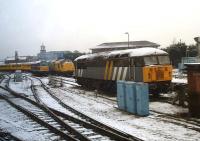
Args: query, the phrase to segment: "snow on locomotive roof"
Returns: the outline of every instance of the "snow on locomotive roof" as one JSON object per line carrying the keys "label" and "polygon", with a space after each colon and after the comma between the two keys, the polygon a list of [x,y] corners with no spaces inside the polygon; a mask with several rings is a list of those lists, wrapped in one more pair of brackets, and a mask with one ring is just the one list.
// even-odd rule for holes
{"label": "snow on locomotive roof", "polygon": [[159,55],[166,54],[168,53],[164,51],[159,49],[147,47],[145,48],[130,49],[118,51],[113,51],[107,55],[110,57],[111,56],[119,55],[128,54],[129,57],[143,56],[154,55]]}
{"label": "snow on locomotive roof", "polygon": [[102,52],[98,53],[90,54],[83,55],[75,59],[74,61],[85,59],[87,58],[88,59],[92,59],[96,57],[105,57],[106,58],[108,54],[108,52]]}
{"label": "snow on locomotive roof", "polygon": [[107,58],[119,55],[120,56],[126,54],[130,57],[144,56],[155,55],[167,55],[168,53],[162,50],[154,48],[148,47],[144,47],[146,48],[129,49],[125,50],[121,50],[106,52],[97,53],[93,54],[83,55],[75,59],[75,61],[84,59],[88,58],[86,59],[92,59],[96,57],[103,57]]}
{"label": "snow on locomotive roof", "polygon": [[[36,61],[32,62],[27,62],[15,63],[8,63],[8,65],[11,64],[9,65],[14,65],[18,64],[16,65],[25,64],[34,64],[42,62],[40,61]],[[6,65],[7,65],[7,64],[6,63]]]}

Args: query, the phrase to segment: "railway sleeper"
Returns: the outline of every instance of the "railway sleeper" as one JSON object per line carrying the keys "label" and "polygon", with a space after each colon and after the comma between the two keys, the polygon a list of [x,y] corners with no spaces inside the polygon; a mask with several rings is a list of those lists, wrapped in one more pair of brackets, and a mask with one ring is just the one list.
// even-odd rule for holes
{"label": "railway sleeper", "polygon": [[88,130],[89,129],[87,129],[83,127],[79,128],[76,128],[76,130],[77,130],[81,133],[82,133]]}
{"label": "railway sleeper", "polygon": [[63,138],[67,139],[68,140],[76,140],[76,139],[71,137],[71,136],[64,133],[56,128],[52,126],[46,122],[42,120],[32,113],[26,109],[16,104],[5,97],[1,96],[2,97],[10,104],[14,107],[22,112],[29,117],[36,121],[43,126],[47,127],[47,128],[56,134],[58,134]]}
{"label": "railway sleeper", "polygon": [[[112,139],[119,140],[132,140],[126,137],[125,136],[124,138],[124,133],[118,131],[116,134],[117,129],[116,131],[115,128],[113,133],[113,131],[109,131],[112,128],[110,127],[109,126],[109,130],[106,130],[106,133],[105,130],[106,129],[101,128],[97,128],[99,127],[95,126],[96,125],[96,123],[100,124],[98,123],[100,122],[92,120],[93,122],[92,121],[93,125],[91,125],[96,127],[95,128],[95,129],[99,134],[99,132],[112,138]],[[52,94],[49,89],[46,88],[45,85],[42,85],[46,91],[62,105],[73,113],[77,114],[77,115],[82,117],[83,120],[83,118],[87,120],[88,118],[91,123],[91,118],[88,117],[79,112],[63,103],[62,102],[62,101]],[[123,134],[123,135],[119,135],[118,133]],[[55,111],[51,109],[54,113],[55,113]],[[85,125],[87,129],[86,122],[85,124]],[[141,140],[139,139],[134,139],[137,140]],[[73,132],[75,131],[71,131],[69,132]],[[69,128],[67,127],[66,127],[67,129]],[[76,129],[71,129],[74,130]],[[88,122],[87,124],[89,124]]]}
{"label": "railway sleeper", "polygon": [[104,137],[100,135],[92,135],[94,136],[90,136],[87,138],[92,139],[100,139]]}
{"label": "railway sleeper", "polygon": [[[91,131],[94,132],[95,136],[98,133],[99,134],[107,136],[112,138],[116,140],[130,140],[130,139],[119,135],[115,133],[108,130],[102,129],[104,128],[99,127],[94,124],[91,124],[89,120],[89,123],[79,119],[73,117],[65,114],[53,109],[51,109],[54,113],[60,116],[66,117],[64,118],[68,120],[68,123],[72,123],[73,122],[77,123],[81,123],[82,126],[88,129],[87,130],[87,131]],[[84,134],[83,132],[82,134]]]}
{"label": "railway sleeper", "polygon": [[95,133],[91,130],[88,131],[88,130],[83,133],[83,134],[87,136],[89,135],[93,135],[91,134],[95,135],[97,133]]}
{"label": "railway sleeper", "polygon": [[49,129],[39,126],[41,127],[34,128],[35,131],[40,131],[47,130]]}
{"label": "railway sleeper", "polygon": [[[50,114],[50,117],[51,115],[54,119],[56,121],[63,127],[67,130],[72,134],[76,136],[76,138],[80,139],[81,140],[87,140],[85,141],[90,140],[85,136],[83,135],[75,129],[67,124],[56,115],[50,110],[49,109],[46,105],[43,104],[43,106],[44,110]],[[35,93],[34,89],[32,89],[33,91],[33,93],[38,101],[40,101],[38,97],[37,96],[36,91]]]}

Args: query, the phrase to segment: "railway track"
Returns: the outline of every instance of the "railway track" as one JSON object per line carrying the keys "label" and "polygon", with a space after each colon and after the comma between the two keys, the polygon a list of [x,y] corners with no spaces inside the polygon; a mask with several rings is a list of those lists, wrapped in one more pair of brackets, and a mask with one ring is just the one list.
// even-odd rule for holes
{"label": "railway track", "polygon": [[[14,96],[18,97],[17,100],[12,99],[12,100],[4,96],[0,97],[5,100],[11,105],[25,114],[30,117],[37,121],[38,123],[42,124],[57,134],[59,134],[63,139],[72,140],[77,140],[75,139],[84,140],[117,140],[121,141],[122,140],[127,141],[131,141],[132,139],[125,137],[114,132],[98,126],[94,124],[75,118],[71,116],[52,109],[50,109],[40,100],[35,91],[34,85],[32,88],[34,95],[37,100],[38,103],[35,102],[28,98],[18,94],[10,90],[8,86],[3,90],[7,90],[11,92]],[[71,134],[67,137],[67,133]],[[66,133],[62,131],[63,130],[68,132]],[[48,123],[45,124],[44,121]],[[141,139],[136,139],[139,140]]]}
{"label": "railway track", "polygon": [[10,104],[10,105],[26,115],[27,116],[38,123],[43,127],[48,128],[49,131],[55,135],[53,136],[59,136],[58,139],[63,140],[77,140],[65,131],[62,125],[59,124],[54,117],[51,116],[42,106],[36,105],[29,101],[29,102],[26,100],[22,98],[13,98],[11,99],[5,96],[1,95],[0,97]]}
{"label": "railway track", "polygon": [[52,77],[58,80],[60,79],[66,81],[70,82],[74,82],[75,84],[76,80],[72,77],[67,77],[69,78],[66,77],[54,76]]}
{"label": "railway track", "polygon": [[[20,136],[19,134],[17,140],[38,140],[51,141],[61,139],[59,135],[56,134],[44,126],[43,127],[42,123],[39,123],[35,120],[29,116],[23,113],[23,112],[16,108],[4,99],[13,99],[17,100],[20,98],[14,97],[6,97],[7,94],[5,95],[1,93],[0,95],[1,103],[1,113],[5,114],[8,116],[3,116],[2,114],[1,121],[5,121],[7,127],[12,127],[10,131],[10,129],[4,129],[10,133],[19,132],[22,134]],[[15,141],[15,137],[12,134],[1,132],[3,134],[0,134],[0,140],[2,141],[3,140]],[[29,137],[26,136],[27,133]],[[6,127],[1,127],[1,128],[5,128]],[[19,122],[19,126],[18,124]],[[39,137],[38,135],[39,133]]]}
{"label": "railway track", "polygon": [[[181,126],[191,129],[195,130],[196,131],[200,132],[200,120],[194,119],[193,119],[186,117],[185,118],[177,115],[176,117],[176,115],[168,114],[160,112],[154,110],[150,110],[150,115],[155,115],[154,119],[155,118],[159,120],[163,120],[162,121],[168,122]],[[117,104],[117,100],[111,99],[108,97],[100,95],[99,97],[100,97],[115,103],[116,106]],[[191,127],[191,125],[195,126],[196,127]],[[190,125],[185,125],[188,124]],[[171,104],[170,102],[169,104]]]}
{"label": "railway track", "polygon": [[[194,130],[200,132],[200,121],[199,121],[195,119],[194,120],[189,118],[181,118],[174,115],[166,114],[161,113],[156,111],[151,110],[151,114],[155,115],[148,118],[152,118],[166,122],[172,123],[181,126],[186,127],[186,128]],[[62,103],[62,100],[57,97],[52,93],[50,89],[43,84],[42,83],[42,87],[44,87],[49,94],[62,105],[62,106],[76,114],[76,115],[81,117],[81,120],[92,123],[98,126],[99,127],[104,128],[106,127],[100,127],[102,126],[97,124],[99,123],[94,122],[89,118],[85,118],[85,116],[81,115],[82,116],[78,115],[80,114],[79,110],[78,112],[74,109],[71,107],[70,107],[64,103]],[[63,113],[58,113],[60,112],[53,109],[51,109],[54,113],[55,114],[59,117],[67,122],[71,121],[67,119],[71,119],[72,121],[73,116],[71,118],[68,114],[66,118],[66,115],[63,115]],[[116,100],[110,99],[106,97],[107,100],[111,100],[112,102],[116,102]],[[134,139],[131,137],[125,136],[129,139],[133,139],[132,140]],[[119,133],[114,132],[114,133],[119,134]],[[73,119],[73,120],[77,120],[78,119]],[[112,130],[113,129],[109,130],[112,131]],[[103,95],[102,97],[104,97]],[[136,138],[135,140],[137,140]],[[107,129],[108,131],[108,128]]]}
{"label": "railway track", "polygon": [[76,83],[74,79],[68,79],[54,76],[53,77],[49,77],[54,81],[56,81],[61,83],[68,84],[76,86],[80,86],[80,85]]}
{"label": "railway track", "polygon": [[[9,89],[8,84],[7,84],[6,88],[5,88],[1,86],[1,88],[9,92],[16,97],[17,97],[17,100],[13,99],[14,98],[10,99],[8,97],[4,96],[1,95],[1,98],[5,100],[11,105],[32,119],[36,121],[43,126],[47,128],[52,132],[55,134],[60,136],[60,139],[67,140],[78,140],[76,139],[83,140],[88,140],[85,137],[74,132],[72,135],[72,131],[69,131],[69,129],[68,125],[65,124],[57,116],[46,107],[45,106],[35,102],[28,98],[24,96]],[[75,136],[76,134],[76,138]]]}
{"label": "railway track", "polygon": [[2,82],[5,78],[4,77],[0,79],[0,85]]}
{"label": "railway track", "polygon": [[[43,83],[40,79],[38,79],[41,83],[43,85],[41,85],[51,96],[53,98],[66,109],[69,111],[71,111],[72,115],[76,115],[76,117],[70,115],[64,114],[54,110],[54,112],[60,116],[61,116],[62,114],[63,118],[67,118],[68,120],[72,120],[69,122],[76,122],[76,124],[83,124],[81,125],[86,127],[84,128],[89,128],[91,131],[91,128],[94,132],[95,130],[95,134],[91,132],[95,136],[96,133],[100,134],[101,136],[103,135],[109,137],[111,139],[118,140],[122,141],[120,140],[142,140],[140,139],[123,132],[106,125],[99,122],[93,119],[78,111],[68,105],[64,103],[49,90]],[[97,136],[99,136],[98,134]]]}
{"label": "railway track", "polygon": [[[70,79],[59,77],[54,76],[53,79],[56,81],[61,81],[66,84],[69,84],[75,86],[75,87],[79,86],[81,86],[77,84],[75,80],[76,79],[71,79],[70,77]],[[171,104],[172,104],[173,98],[165,97],[154,97],[153,95],[151,96],[150,97],[150,101],[152,102],[157,101],[166,103]],[[65,89],[65,90],[70,92],[74,92],[74,91],[69,89]],[[100,97],[107,99],[107,97],[105,97],[102,95],[97,95]],[[173,83],[173,85],[175,85],[178,83]],[[174,105],[176,105],[175,103]]]}
{"label": "railway track", "polygon": [[[196,119],[193,119],[188,117],[184,117],[177,115],[168,114],[160,112],[154,110],[150,110],[150,113],[151,115],[155,115],[155,117],[151,117],[153,116],[149,117],[152,118],[166,122],[172,123],[177,125],[185,127],[189,129],[196,130],[194,131],[200,132],[200,120]],[[109,97],[102,95],[98,95],[98,97],[100,97],[110,101],[114,103],[115,103],[115,105],[117,104],[117,100],[109,98]],[[76,90],[71,90],[67,88],[61,88],[62,90],[70,92],[77,94],[79,94],[79,95],[84,93],[85,92],[74,91]],[[161,101],[164,102],[171,104],[171,102],[167,102],[164,100]]]}
{"label": "railway track", "polygon": [[0,141],[23,141],[18,138],[7,132],[4,132],[0,130]]}

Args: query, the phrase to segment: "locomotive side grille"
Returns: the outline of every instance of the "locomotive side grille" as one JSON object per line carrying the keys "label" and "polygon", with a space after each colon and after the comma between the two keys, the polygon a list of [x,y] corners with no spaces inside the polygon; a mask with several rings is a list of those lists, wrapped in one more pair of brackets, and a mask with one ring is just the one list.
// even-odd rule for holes
{"label": "locomotive side grille", "polygon": [[167,65],[163,66],[147,66],[143,68],[143,81],[145,82],[149,82],[164,81],[168,81],[172,79],[171,73],[172,69],[171,65]]}
{"label": "locomotive side grille", "polygon": [[164,72],[161,68],[157,68],[159,69],[156,71],[156,76],[157,80],[164,80]]}

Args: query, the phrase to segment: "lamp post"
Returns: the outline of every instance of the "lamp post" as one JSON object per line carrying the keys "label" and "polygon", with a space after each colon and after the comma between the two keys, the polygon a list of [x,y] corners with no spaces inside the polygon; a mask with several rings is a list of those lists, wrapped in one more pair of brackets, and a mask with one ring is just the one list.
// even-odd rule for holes
{"label": "lamp post", "polygon": [[129,47],[129,33],[127,32],[124,33],[128,35],[128,49]]}

